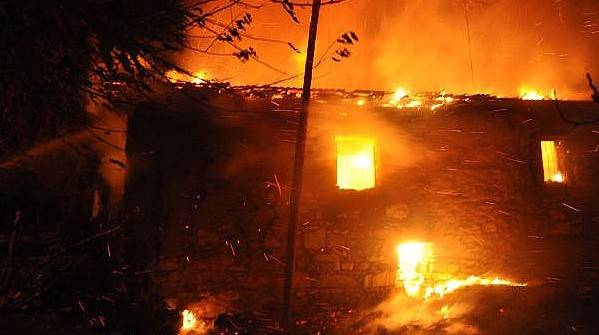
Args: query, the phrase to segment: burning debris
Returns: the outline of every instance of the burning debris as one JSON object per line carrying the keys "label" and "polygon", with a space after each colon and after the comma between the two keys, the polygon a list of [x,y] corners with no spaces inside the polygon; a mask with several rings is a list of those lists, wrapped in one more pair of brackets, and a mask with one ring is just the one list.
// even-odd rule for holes
{"label": "burning debris", "polygon": [[[402,291],[394,291],[389,297],[374,309],[375,318],[367,322],[367,332],[379,334],[395,333],[402,334],[478,334],[482,333],[479,328],[468,321],[468,316],[477,312],[478,299],[476,294],[466,294],[460,297],[454,297],[449,295],[463,288],[492,286],[497,287],[525,287],[527,283],[518,283],[496,277],[488,277],[470,276],[465,279],[455,279],[450,275],[436,272],[434,268],[434,258],[433,247],[431,243],[414,241],[400,244],[396,248],[398,259],[398,265],[396,287]],[[504,313],[504,309],[500,308],[499,313]]]}
{"label": "burning debris", "polygon": [[427,109],[433,111],[445,106],[451,105],[455,100],[454,96],[448,95],[444,90],[437,93],[415,93],[400,87],[392,95],[388,102],[383,104],[383,107],[389,107],[401,109]]}
{"label": "burning debris", "polygon": [[205,335],[210,331],[212,327],[205,321],[198,316],[193,311],[189,309],[186,309],[181,312],[181,322],[179,335]]}
{"label": "burning debris", "polygon": [[454,279],[451,275],[438,273],[434,272],[434,257],[432,244],[423,242],[407,242],[397,246],[396,250],[398,258],[398,266],[396,287],[403,287],[407,295],[411,297],[417,297],[425,299],[435,296],[441,299],[446,295],[464,287],[473,286],[510,286],[519,287],[526,286],[526,283],[518,283],[496,277],[489,277],[469,276],[465,279]]}
{"label": "burning debris", "polygon": [[182,320],[181,331],[183,332],[188,331],[194,329],[197,323],[197,320],[195,316],[191,311],[186,309],[182,311]]}

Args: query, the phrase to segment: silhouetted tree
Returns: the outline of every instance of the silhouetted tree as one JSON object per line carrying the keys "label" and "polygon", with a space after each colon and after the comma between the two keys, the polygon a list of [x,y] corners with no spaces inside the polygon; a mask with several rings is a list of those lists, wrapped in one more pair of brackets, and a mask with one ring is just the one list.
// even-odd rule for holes
{"label": "silhouetted tree", "polygon": [[184,40],[184,23],[188,10],[179,0],[76,0],[64,1],[8,0],[0,3],[0,19],[3,27],[0,31],[0,137],[0,158],[13,153],[41,139],[56,136],[60,131],[80,126],[86,120],[83,108],[86,93],[92,97],[112,98],[114,85],[108,90],[108,85],[118,82],[139,88],[146,82],[138,79],[150,76],[150,71],[165,63],[162,59],[168,51],[176,49]]}

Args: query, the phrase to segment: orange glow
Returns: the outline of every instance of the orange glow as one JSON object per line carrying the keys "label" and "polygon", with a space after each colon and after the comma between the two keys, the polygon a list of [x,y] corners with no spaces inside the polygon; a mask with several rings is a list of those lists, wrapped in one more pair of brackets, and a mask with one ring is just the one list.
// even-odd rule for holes
{"label": "orange glow", "polygon": [[526,87],[522,87],[520,90],[520,98],[523,100],[543,100],[546,98],[545,95],[541,94],[538,90]]}
{"label": "orange glow", "polygon": [[375,188],[375,144],[373,139],[354,137],[336,137],[337,149],[337,186],[343,190],[354,190],[358,191]]}
{"label": "orange glow", "polygon": [[203,320],[198,317],[199,310],[195,310],[195,312],[189,309],[184,309],[181,314],[181,324],[179,332],[179,335],[186,335],[190,334],[199,335],[205,335],[210,331],[211,327]]}
{"label": "orange glow", "polygon": [[[518,97],[520,86],[526,84],[539,89],[542,96],[550,97],[550,88],[557,87],[561,99],[588,99],[588,91],[584,83],[584,73],[598,71],[594,62],[597,52],[589,31],[583,32],[577,19],[591,13],[590,0],[584,6],[575,1],[548,2],[546,10],[522,11],[522,1],[515,0],[495,1],[468,1],[466,9],[452,0],[426,1],[401,1],[399,6],[397,0],[354,0],[323,7],[324,14],[319,22],[319,38],[317,42],[317,60],[324,59],[315,70],[314,88],[338,88],[368,90],[394,90],[399,83],[414,92],[432,92],[442,88],[456,94],[487,94],[508,97]],[[235,57],[214,57],[211,52],[228,54],[238,50],[225,42],[213,43],[212,39],[189,38],[195,50],[210,48],[211,53],[201,53],[187,48],[177,53],[177,64],[188,69],[207,69],[211,75],[220,78],[229,78],[232,85],[258,85],[270,83],[291,76],[295,77],[281,85],[292,87],[301,87],[304,71],[306,38],[309,11],[303,11],[299,18],[302,26],[282,15],[280,6],[246,7],[242,3],[218,14],[213,19],[224,22],[250,11],[254,19],[250,35],[280,41],[290,42],[292,46],[246,39],[241,45],[251,45],[257,50],[261,60],[242,63]],[[331,46],[341,31],[355,27],[360,35],[360,42],[351,48],[352,56],[339,62],[332,62],[325,51],[338,49],[338,45]],[[465,38],[466,25],[464,13],[471,19],[471,49]],[[212,34],[207,30],[198,27],[188,31],[191,36]],[[569,20],[565,19],[556,12],[570,13]],[[506,20],[506,13],[510,13],[510,19]]]}
{"label": "orange glow", "polygon": [[408,103],[405,106],[405,107],[410,108],[414,108],[422,106],[422,101],[413,99],[415,100],[412,100]]}
{"label": "orange glow", "polygon": [[193,73],[193,77],[185,73],[180,72],[176,70],[170,70],[165,73],[165,77],[172,83],[189,83],[197,85],[203,83],[207,80],[208,76],[207,72],[199,71]]}
{"label": "orange glow", "polygon": [[543,166],[544,176],[544,181],[547,183],[551,182],[560,183],[564,183],[564,176],[559,167],[558,153],[555,141],[541,141],[541,146]]}
{"label": "orange glow", "polygon": [[403,88],[398,88],[389,99],[387,102],[381,105],[385,107],[391,107],[399,109],[429,109],[430,111],[434,111],[444,106],[452,104],[455,100],[452,96],[448,96],[444,90],[437,93],[425,93],[415,94],[410,91]]}
{"label": "orange glow", "polygon": [[407,295],[411,297],[421,297],[425,299],[436,296],[440,299],[446,295],[461,288],[471,286],[526,286],[526,284],[513,282],[508,280],[497,277],[489,277],[469,276],[465,279],[455,279],[450,276],[433,272],[434,258],[432,244],[423,242],[409,242],[398,245],[396,248],[398,259],[398,266],[396,284],[397,287],[403,287]]}
{"label": "orange glow", "polygon": [[497,278],[499,277],[489,278],[484,278],[477,276],[470,276],[465,279],[451,279],[446,281],[426,288],[424,295],[426,299],[436,294],[440,298],[444,297],[444,296],[461,288],[478,285],[479,286],[526,286],[526,284],[512,282],[508,280]]}
{"label": "orange glow", "polygon": [[425,282],[425,275],[432,266],[432,249],[429,243],[417,242],[410,242],[398,245],[396,249],[398,256],[399,264],[397,274],[396,286],[403,286],[408,296],[417,296]]}
{"label": "orange glow", "polygon": [[408,96],[410,92],[405,89],[400,87],[395,92],[390,102],[391,104],[395,105],[399,104],[401,100]]}
{"label": "orange glow", "polygon": [[187,330],[191,330],[196,326],[197,322],[197,320],[195,316],[191,311],[187,309],[182,312],[182,323],[181,330],[185,331]]}

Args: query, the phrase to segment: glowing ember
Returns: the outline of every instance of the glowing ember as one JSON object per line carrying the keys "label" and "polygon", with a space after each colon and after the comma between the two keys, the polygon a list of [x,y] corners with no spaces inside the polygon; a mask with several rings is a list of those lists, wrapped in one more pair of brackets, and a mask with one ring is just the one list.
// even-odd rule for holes
{"label": "glowing ember", "polygon": [[396,105],[403,99],[409,95],[409,91],[403,88],[398,88],[395,92],[390,102],[391,104]]}
{"label": "glowing ember", "polygon": [[405,105],[405,107],[410,108],[414,108],[422,106],[422,101],[414,99]]}
{"label": "glowing ember", "polygon": [[445,90],[438,93],[429,93],[415,94],[403,88],[399,88],[392,96],[387,103],[383,104],[384,107],[392,107],[400,109],[427,109],[434,111],[446,105],[448,105],[454,102],[454,98],[450,96],[447,96]]}
{"label": "glowing ember", "polygon": [[361,107],[365,106],[366,104],[366,100],[364,99],[360,99],[356,101],[356,104]]}
{"label": "glowing ember", "polygon": [[485,278],[477,276],[470,276],[465,279],[452,279],[451,276],[437,274],[433,273],[433,266],[434,260],[432,247],[429,243],[419,242],[408,242],[397,246],[396,250],[398,255],[398,267],[396,285],[398,287],[403,287],[407,295],[413,297],[421,297],[427,299],[435,295],[439,298],[443,298],[444,296],[461,288],[471,286],[526,286],[526,284],[518,283],[496,277],[490,278]]}
{"label": "glowing ember", "polygon": [[558,153],[555,141],[541,141],[541,149],[543,165],[544,177],[544,181],[547,182],[564,183],[564,176],[559,167]]}
{"label": "glowing ember", "polygon": [[546,98],[545,96],[535,89],[531,89],[526,87],[522,87],[520,90],[520,98],[523,100],[543,100]]}
{"label": "glowing ember", "polygon": [[185,309],[182,313],[182,323],[181,330],[184,331],[193,330],[197,323],[197,320],[195,316],[192,311]]}
{"label": "glowing ember", "polygon": [[375,188],[375,147],[374,140],[368,138],[348,137],[336,137],[337,149],[337,186],[343,190],[354,190],[358,191]]}

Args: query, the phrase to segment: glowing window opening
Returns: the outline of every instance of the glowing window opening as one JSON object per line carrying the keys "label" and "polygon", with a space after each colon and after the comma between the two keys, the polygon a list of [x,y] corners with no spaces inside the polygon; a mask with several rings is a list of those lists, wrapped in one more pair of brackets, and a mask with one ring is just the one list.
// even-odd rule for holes
{"label": "glowing window opening", "polygon": [[561,183],[565,182],[564,175],[560,168],[557,146],[555,141],[541,141],[541,148],[543,168],[544,178],[545,183]]}
{"label": "glowing window opening", "polygon": [[372,138],[349,137],[335,137],[337,148],[337,185],[340,190],[353,190],[360,191],[374,188],[376,184],[375,149],[375,142]]}

